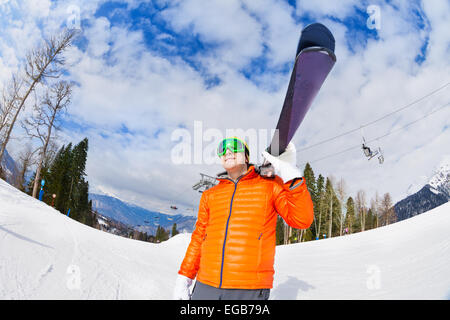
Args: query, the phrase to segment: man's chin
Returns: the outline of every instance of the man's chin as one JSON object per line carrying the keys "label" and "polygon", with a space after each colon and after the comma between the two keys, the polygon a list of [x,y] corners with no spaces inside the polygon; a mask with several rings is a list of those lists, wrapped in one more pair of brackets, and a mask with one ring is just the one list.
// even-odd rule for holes
{"label": "man's chin", "polygon": [[235,169],[240,169],[241,166],[245,164],[246,163],[239,163],[234,162],[234,163],[226,165],[228,164],[226,164],[224,165],[224,169],[228,171],[237,170]]}
{"label": "man's chin", "polygon": [[228,171],[233,170],[236,166],[237,165],[233,165],[229,164],[230,165],[226,165],[225,164],[224,169]]}

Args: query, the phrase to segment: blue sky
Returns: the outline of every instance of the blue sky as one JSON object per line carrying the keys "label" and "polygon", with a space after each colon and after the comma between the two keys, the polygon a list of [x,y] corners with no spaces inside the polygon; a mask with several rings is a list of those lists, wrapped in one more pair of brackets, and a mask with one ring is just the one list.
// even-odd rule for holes
{"label": "blue sky", "polygon": [[[205,41],[188,26],[180,31],[173,30],[168,22],[161,17],[160,13],[168,8],[171,4],[159,5],[152,3],[141,3],[137,8],[129,9],[127,3],[115,1],[102,3],[95,12],[94,17],[106,17],[113,26],[125,27],[131,30],[141,30],[144,35],[144,42],[147,49],[152,51],[167,59],[175,57],[180,57],[203,76],[206,83],[210,84],[211,79],[216,79],[215,84],[220,84],[220,77],[212,76],[198,63],[193,59],[199,52],[212,51],[221,45],[212,41]],[[368,39],[378,39],[376,29],[368,29],[365,24],[369,13],[355,6],[353,15],[342,19],[331,16],[325,16],[348,27],[345,38],[347,47],[353,52],[366,46]],[[267,48],[265,45],[262,54],[251,59],[249,63],[240,70],[246,77],[258,84],[257,78],[259,74],[270,72],[278,72],[289,73],[292,67],[292,61],[287,61],[281,65],[274,68],[268,65]],[[292,18],[298,23],[304,25],[312,23],[316,20],[308,14],[298,16],[292,10]],[[423,24],[421,14],[416,14],[419,28]],[[287,2],[295,9],[295,2]],[[84,28],[84,23],[88,24],[88,20],[81,24]],[[166,46],[170,44],[170,50]]]}
{"label": "blue sky", "polygon": [[[168,22],[161,16],[161,12],[171,7],[170,3],[160,5],[150,2],[141,3],[135,8],[129,8],[129,3],[118,1],[107,1],[98,6],[93,16],[96,18],[103,17],[107,18],[112,27],[116,26],[126,28],[133,31],[142,31],[144,37],[143,41],[146,49],[167,59],[181,58],[200,74],[208,88],[220,84],[220,76],[212,74],[196,60],[195,56],[204,52],[212,52],[221,46],[221,42],[206,41],[193,31],[192,27],[188,26],[180,30],[174,30]],[[365,48],[369,39],[378,39],[377,29],[370,29],[365,25],[369,15],[364,9],[367,5],[363,3],[354,7],[352,15],[341,18],[330,15],[325,15],[326,18],[346,26],[345,43],[348,49],[353,53]],[[259,84],[258,76],[267,72],[289,74],[292,67],[293,61],[286,61],[280,65],[270,66],[270,59],[267,55],[268,49],[263,43],[263,49],[260,55],[251,58],[246,65],[239,69],[242,74],[257,85]],[[306,25],[317,21],[314,17],[307,13],[298,16],[293,9],[291,15],[295,22],[301,25]],[[423,15],[420,11],[420,6],[411,9],[417,19],[417,28],[424,28]],[[416,59],[423,61],[427,42],[424,41],[420,55],[419,53]],[[83,50],[86,39],[82,37],[77,42],[78,47]],[[90,19],[84,19],[81,24],[82,28],[90,27]],[[286,1],[294,10],[296,2]],[[108,59],[108,52],[103,58]],[[295,36],[299,37],[300,31]],[[222,28],[227,26],[217,26]]]}
{"label": "blue sky", "polygon": [[[450,12],[448,1],[305,1],[262,0],[258,1],[165,1],[47,1],[27,0],[22,2],[0,1],[0,24],[3,30],[0,41],[0,84],[5,82],[13,71],[19,70],[26,51],[45,37],[56,32],[66,25],[74,9],[81,28],[81,35],[66,54],[68,63],[67,78],[77,83],[72,103],[64,120],[61,141],[76,142],[87,136],[90,140],[88,179],[93,192],[107,193],[150,209],[167,208],[173,201],[182,207],[196,206],[200,195],[187,191],[198,180],[200,171],[212,175],[220,171],[220,165],[173,165],[170,156],[175,143],[171,136],[176,129],[184,128],[193,134],[195,121],[201,121],[204,131],[234,128],[270,130],[275,126],[286,90],[301,29],[308,24],[317,21],[325,24],[335,35],[337,62],[293,140],[299,149],[362,125],[418,98],[449,82],[449,23],[446,17]],[[395,200],[401,199],[414,179],[424,180],[443,155],[441,144],[449,142],[448,121],[444,110],[411,127],[415,140],[404,133],[378,141],[386,154],[383,168],[363,158],[359,149],[312,164],[314,170],[327,176],[346,179],[349,196],[362,188],[371,196],[376,192],[391,192]],[[363,130],[367,140],[373,139],[416,119],[448,100],[449,90],[445,89],[411,108]],[[362,141],[360,132],[298,154],[298,165],[344,150]],[[376,5],[380,14],[380,29],[371,29],[367,27],[369,5]],[[19,153],[24,133],[17,129],[17,145],[11,144],[12,154]],[[253,147],[253,162],[260,162],[260,149]],[[177,177],[175,183],[167,177]],[[205,138],[203,148],[209,146]]]}

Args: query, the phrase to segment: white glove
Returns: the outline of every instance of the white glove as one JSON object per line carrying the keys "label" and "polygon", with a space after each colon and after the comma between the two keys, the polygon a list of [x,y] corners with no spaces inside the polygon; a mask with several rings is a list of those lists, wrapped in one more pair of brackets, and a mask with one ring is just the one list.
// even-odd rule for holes
{"label": "white glove", "polygon": [[189,289],[191,285],[193,280],[189,278],[182,275],[178,274],[175,287],[173,294],[173,299],[176,300],[190,300],[190,289]]}
{"label": "white glove", "polygon": [[298,178],[302,176],[300,170],[296,166],[296,148],[292,142],[287,145],[287,146],[284,152],[277,157],[270,154],[266,151],[262,152],[263,157],[269,162],[271,163],[274,168],[276,175],[280,176],[284,183],[285,183],[295,178]]}

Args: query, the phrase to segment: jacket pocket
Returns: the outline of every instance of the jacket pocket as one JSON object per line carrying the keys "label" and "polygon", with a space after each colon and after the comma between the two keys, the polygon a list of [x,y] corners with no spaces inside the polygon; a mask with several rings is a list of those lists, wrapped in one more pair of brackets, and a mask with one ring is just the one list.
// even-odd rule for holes
{"label": "jacket pocket", "polygon": [[201,249],[203,252],[205,244],[206,243],[207,233],[205,233],[205,235],[203,237],[201,245]]}
{"label": "jacket pocket", "polygon": [[258,248],[257,265],[256,265],[259,270],[262,259],[262,246],[263,238],[263,234],[262,231],[259,235],[258,240]]}

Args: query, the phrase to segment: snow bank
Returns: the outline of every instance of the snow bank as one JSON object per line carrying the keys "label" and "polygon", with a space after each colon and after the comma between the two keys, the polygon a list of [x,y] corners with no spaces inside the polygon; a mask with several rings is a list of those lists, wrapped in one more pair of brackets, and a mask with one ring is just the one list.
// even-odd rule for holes
{"label": "snow bank", "polygon": [[[180,234],[161,244],[154,244],[120,237],[88,227],[73,220],[0,180],[0,299],[170,299],[179,267],[190,240],[191,234]],[[450,261],[450,202],[433,210],[410,219],[382,228],[343,237],[277,247],[275,267],[275,280],[270,299],[450,299],[449,265]]]}

